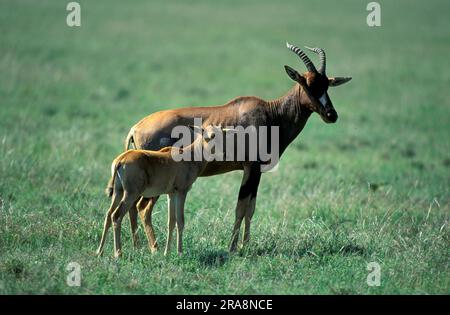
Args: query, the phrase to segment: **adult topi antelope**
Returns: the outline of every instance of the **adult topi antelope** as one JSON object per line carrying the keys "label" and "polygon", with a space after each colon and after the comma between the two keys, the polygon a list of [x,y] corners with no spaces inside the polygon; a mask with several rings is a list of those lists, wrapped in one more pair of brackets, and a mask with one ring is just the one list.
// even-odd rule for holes
{"label": "adult topi antelope", "polygon": [[[318,69],[303,51],[297,47],[287,43],[287,47],[298,56],[307,68],[307,72],[300,74],[290,66],[284,66],[288,76],[296,83],[284,96],[268,101],[252,96],[238,97],[221,106],[203,107],[192,107],[160,111],[147,116],[132,127],[126,139],[126,150],[132,142],[135,148],[140,149],[158,150],[162,147],[173,145],[179,139],[171,137],[171,132],[176,126],[193,124],[195,118],[201,118],[204,125],[239,126],[246,128],[253,125],[256,129],[262,126],[270,127],[279,126],[278,150],[280,156],[302,130],[311,114],[315,112],[327,123],[335,123],[339,117],[328,95],[328,88],[340,85],[349,81],[352,77],[327,77],[326,72],[326,56],[324,50],[320,48],[305,48],[319,55],[320,65]],[[236,207],[236,213],[230,245],[230,251],[236,251],[241,223],[244,219],[244,231],[243,244],[248,243],[249,239],[251,222],[255,209],[256,198],[261,175],[260,161],[212,161],[207,164],[199,176],[209,176],[224,173],[235,170],[243,170],[243,176]],[[142,202],[145,207],[143,216],[148,223],[154,205],[159,197],[156,196]],[[153,228],[150,224],[146,229],[148,239],[153,233]],[[131,218],[136,218],[138,212],[134,210],[130,212]],[[237,148],[241,150],[248,150],[248,142],[244,148]]]}

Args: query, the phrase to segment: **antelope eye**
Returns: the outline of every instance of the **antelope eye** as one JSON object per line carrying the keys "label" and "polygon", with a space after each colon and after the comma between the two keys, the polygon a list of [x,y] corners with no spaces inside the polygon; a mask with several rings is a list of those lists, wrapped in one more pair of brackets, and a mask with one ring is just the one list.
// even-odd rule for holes
{"label": "antelope eye", "polygon": [[214,139],[215,137],[215,133],[213,133],[210,135],[210,139]]}

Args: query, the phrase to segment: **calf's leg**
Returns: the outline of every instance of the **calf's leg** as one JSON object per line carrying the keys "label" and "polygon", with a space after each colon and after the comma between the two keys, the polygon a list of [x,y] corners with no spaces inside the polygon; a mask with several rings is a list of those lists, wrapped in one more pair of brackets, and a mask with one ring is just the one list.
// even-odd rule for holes
{"label": "calf's leg", "polygon": [[182,237],[184,229],[184,208],[186,197],[186,192],[181,192],[177,195],[176,208],[176,214],[177,236],[177,251],[180,256],[182,253]]}
{"label": "calf's leg", "polygon": [[152,224],[152,212],[155,205],[159,197],[159,196],[150,198],[146,198],[142,197],[138,203],[137,206],[141,220],[144,224],[144,228],[148,241],[149,248],[152,253],[156,253],[158,246]]}
{"label": "calf's leg", "polygon": [[170,251],[170,247],[172,240],[173,231],[175,227],[176,223],[176,213],[175,209],[176,209],[177,198],[176,194],[169,194],[168,197],[168,220],[166,246],[165,250],[164,255],[167,255]]}
{"label": "calf's leg", "polygon": [[124,216],[134,204],[138,197],[130,196],[125,193],[116,210],[112,213],[111,218],[114,230],[114,255],[116,258],[121,256],[122,253],[121,248],[121,237],[120,233],[121,227],[121,223]]}
{"label": "calf's leg", "polygon": [[111,216],[114,211],[117,207],[123,195],[114,193],[112,197],[111,205],[106,214],[104,222],[104,226],[100,242],[100,244],[96,252],[97,255],[100,256],[102,255],[107,233],[111,225]]}
{"label": "calf's leg", "polygon": [[138,211],[135,203],[129,210],[130,225],[131,227],[132,240],[134,248],[136,248],[138,247],[138,243],[137,224],[137,219]]}

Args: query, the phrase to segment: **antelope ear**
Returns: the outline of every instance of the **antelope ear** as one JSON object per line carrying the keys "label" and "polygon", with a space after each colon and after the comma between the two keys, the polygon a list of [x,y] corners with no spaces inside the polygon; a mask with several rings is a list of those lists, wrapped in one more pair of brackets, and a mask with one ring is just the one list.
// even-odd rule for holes
{"label": "antelope ear", "polygon": [[307,89],[307,82],[304,76],[300,75],[297,71],[290,67],[286,65],[284,66],[287,73],[290,77],[293,80],[297,82],[305,89]]}
{"label": "antelope ear", "polygon": [[338,86],[344,84],[352,79],[352,77],[330,77],[328,78],[329,82],[329,86],[333,87]]}
{"label": "antelope ear", "polygon": [[284,67],[286,72],[293,81],[299,82],[300,79],[301,81],[302,76],[294,69],[286,65]]}

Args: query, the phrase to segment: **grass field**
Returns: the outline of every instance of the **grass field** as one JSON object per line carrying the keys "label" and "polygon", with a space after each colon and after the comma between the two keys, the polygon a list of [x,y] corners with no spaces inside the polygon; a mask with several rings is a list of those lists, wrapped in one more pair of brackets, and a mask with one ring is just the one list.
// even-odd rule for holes
{"label": "grass field", "polygon": [[[0,5],[0,293],[69,294],[139,293],[158,294],[422,294],[450,293],[449,213],[450,155],[450,61],[450,3],[446,1],[382,1],[382,27],[369,28],[365,1],[228,1],[81,1],[81,28],[66,26],[66,1],[5,0]],[[351,83],[329,91],[340,118],[335,125],[326,125],[314,114],[302,133],[283,155],[278,172],[262,175],[250,246],[235,255],[227,254],[241,174],[237,172],[198,180],[188,197],[186,208],[185,253],[182,257],[149,254],[143,229],[139,227],[140,247],[133,250],[127,217],[123,225],[124,256],[119,260],[114,260],[110,233],[103,258],[94,257],[109,200],[103,194],[113,158],[121,152],[128,129],[141,118],[158,110],[183,106],[223,104],[237,95],[257,95],[269,100],[285,93],[293,84],[282,68],[285,63],[304,72],[304,65],[284,47],[286,39],[298,45],[322,46],[328,53],[328,75],[353,75]],[[165,198],[161,198],[153,214],[159,244],[164,245],[167,215]],[[65,283],[70,261],[81,265],[81,287],[70,287]],[[377,262],[381,267],[381,286],[367,286],[368,262]]]}

